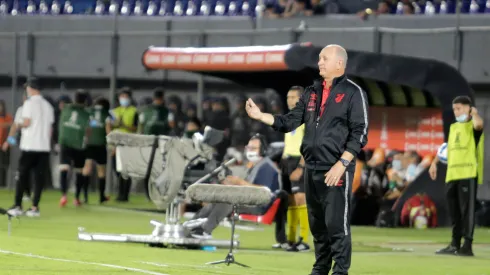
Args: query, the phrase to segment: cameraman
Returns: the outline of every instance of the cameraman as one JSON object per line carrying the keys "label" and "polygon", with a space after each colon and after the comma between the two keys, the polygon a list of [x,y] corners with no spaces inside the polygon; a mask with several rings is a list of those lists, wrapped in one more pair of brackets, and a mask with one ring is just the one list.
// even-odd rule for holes
{"label": "cameraman", "polygon": [[[280,190],[280,178],[279,173],[270,158],[265,155],[267,151],[267,144],[263,135],[257,134],[250,139],[246,148],[246,155],[248,160],[253,166],[248,170],[246,178],[242,179],[236,176],[229,176],[224,180],[224,184],[231,185],[247,186],[266,187],[270,189],[271,193],[271,201],[268,206],[264,207],[257,206],[255,207],[239,207],[237,212],[242,214],[263,215],[270,207],[276,198],[282,199],[275,217],[276,230],[275,228],[276,241],[279,243],[286,243],[285,227],[288,207],[288,194],[284,191]],[[216,203],[218,204],[208,204],[201,209],[192,219],[207,218],[207,221],[200,227],[194,228],[191,232],[191,237],[202,239],[207,239],[211,238],[211,233],[219,224],[223,219],[232,213],[232,204]]]}

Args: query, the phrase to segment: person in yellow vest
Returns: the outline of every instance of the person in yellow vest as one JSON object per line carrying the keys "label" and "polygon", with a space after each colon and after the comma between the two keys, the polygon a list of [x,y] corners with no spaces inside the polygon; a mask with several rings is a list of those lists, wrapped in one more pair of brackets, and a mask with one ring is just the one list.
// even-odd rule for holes
{"label": "person in yellow vest", "polygon": [[[277,243],[272,247],[277,248],[282,248],[288,251],[293,252],[307,251],[311,249],[307,243],[310,232],[308,221],[308,215],[305,197],[305,186],[303,178],[304,160],[301,155],[300,149],[303,139],[305,129],[304,124],[293,131],[285,134],[284,145],[285,143],[282,159],[280,164],[283,189],[290,195],[287,221],[288,225],[288,243],[281,244]],[[303,87],[297,86],[292,86],[288,92],[287,97],[287,103],[289,110],[293,109],[299,100],[301,95],[304,91]],[[299,240],[296,240],[298,224],[300,229]]]}
{"label": "person in yellow vest", "polygon": [[[470,98],[466,96],[458,96],[453,101],[453,111],[457,122],[451,124],[447,144],[447,170],[446,174],[447,192],[447,198],[452,225],[452,242],[446,247],[437,251],[436,254],[447,254],[465,256],[473,256],[472,246],[475,221],[475,205],[476,201],[477,183],[482,183],[483,161],[483,121],[475,107],[472,107],[472,102]],[[439,160],[436,156],[429,169],[430,176],[434,181],[437,176],[437,164]],[[464,238],[464,243],[461,247],[461,239]]]}
{"label": "person in yellow vest", "polygon": [[[138,126],[138,113],[137,108],[133,105],[131,96],[132,92],[128,86],[120,90],[119,97],[119,104],[120,106],[112,110],[111,113],[113,117],[112,128],[113,131],[118,131],[128,133],[136,133]],[[125,202],[129,201],[129,195],[131,188],[131,179],[123,179],[120,174],[116,172],[118,176],[118,183],[119,189],[118,196],[116,200],[120,202]],[[112,152],[113,161],[113,165],[114,171],[116,166],[115,163],[115,148]]]}

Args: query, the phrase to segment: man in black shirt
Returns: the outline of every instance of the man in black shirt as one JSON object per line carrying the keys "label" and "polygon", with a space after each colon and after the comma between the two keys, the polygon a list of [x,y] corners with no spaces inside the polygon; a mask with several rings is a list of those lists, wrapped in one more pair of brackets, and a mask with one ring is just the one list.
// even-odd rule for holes
{"label": "man in black shirt", "polygon": [[306,199],[309,215],[310,229],[314,238],[315,253],[316,259],[311,275],[319,275],[328,274],[334,259],[333,275],[347,275],[350,267],[352,249],[350,230],[350,205],[352,190],[352,181],[355,169],[355,159],[367,142],[368,126],[368,108],[366,94],[360,87],[345,76],[347,57],[346,50],[337,45],[329,45],[320,52],[318,66],[322,80],[307,88],[294,108],[288,113],[284,115],[273,115],[261,112],[251,99],[247,100],[246,110],[250,117],[271,126],[275,129],[282,132],[290,132],[305,123],[305,133],[301,149],[301,153],[305,161],[305,186]]}

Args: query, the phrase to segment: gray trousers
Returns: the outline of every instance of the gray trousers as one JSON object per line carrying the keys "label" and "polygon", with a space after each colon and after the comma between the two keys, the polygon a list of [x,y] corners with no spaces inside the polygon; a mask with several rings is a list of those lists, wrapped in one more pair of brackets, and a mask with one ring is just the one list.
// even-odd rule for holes
{"label": "gray trousers", "polygon": [[[202,225],[204,231],[210,235],[223,219],[230,215],[233,210],[233,206],[229,204],[220,203],[216,204],[209,204],[203,207],[192,219],[207,218],[207,222]],[[287,242],[286,233],[287,212],[288,208],[288,193],[282,190],[277,194],[275,198],[280,198],[281,200],[276,214],[274,218],[275,224],[275,238],[278,243],[283,243]],[[262,207],[256,207],[238,206],[237,210],[239,214],[261,215],[265,214],[270,206]]]}
{"label": "gray trousers", "polygon": [[[195,214],[193,219],[206,218],[208,219],[206,223],[203,224],[202,228],[206,233],[211,234],[213,230],[217,227],[222,220],[231,214],[233,210],[233,206],[231,204],[218,203],[214,204],[208,204]],[[239,206],[237,210],[239,214],[261,215],[268,210],[263,208],[257,207],[249,207]]]}

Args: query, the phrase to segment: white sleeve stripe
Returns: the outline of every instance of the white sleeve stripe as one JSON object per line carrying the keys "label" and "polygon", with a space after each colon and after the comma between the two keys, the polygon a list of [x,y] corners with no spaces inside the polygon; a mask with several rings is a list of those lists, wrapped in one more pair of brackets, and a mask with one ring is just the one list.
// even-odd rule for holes
{"label": "white sleeve stripe", "polygon": [[360,138],[360,142],[362,143],[364,138],[367,134],[368,123],[367,110],[366,101],[361,87],[354,82],[349,79],[347,79],[350,83],[357,87],[359,92],[361,96],[362,101],[365,126],[363,130],[363,133]]}

